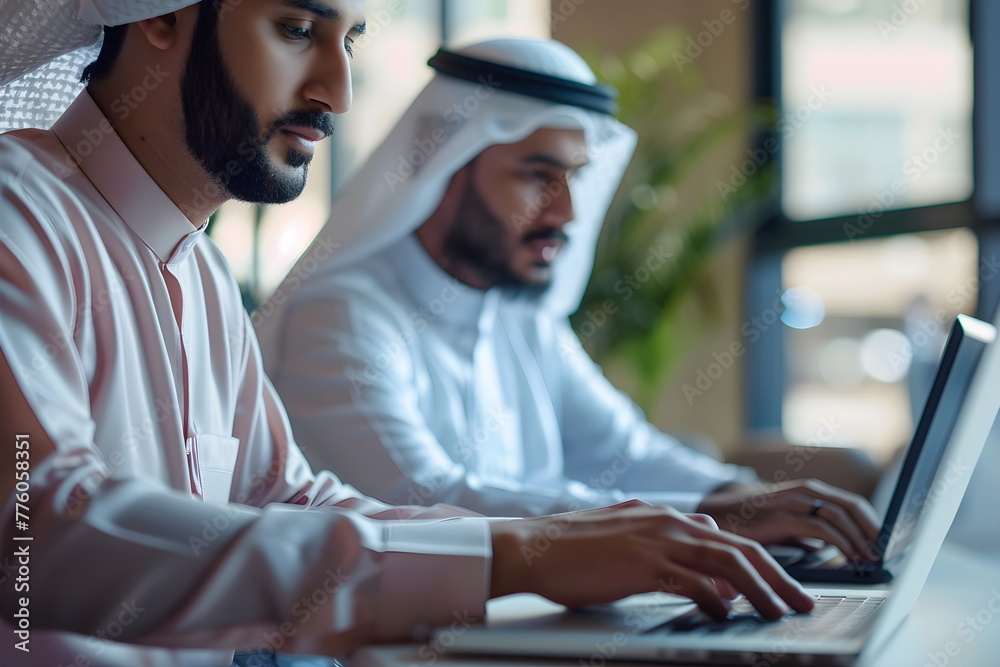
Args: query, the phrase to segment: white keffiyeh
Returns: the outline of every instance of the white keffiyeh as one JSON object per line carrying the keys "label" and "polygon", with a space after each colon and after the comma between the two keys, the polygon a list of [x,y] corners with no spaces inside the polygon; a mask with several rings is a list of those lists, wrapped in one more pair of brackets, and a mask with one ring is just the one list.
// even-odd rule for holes
{"label": "white keffiyeh", "polygon": [[[333,204],[329,221],[277,291],[267,309],[271,316],[261,329],[281,326],[283,311],[327,288],[323,276],[336,274],[345,267],[365,260],[417,229],[438,206],[453,174],[488,147],[520,141],[541,128],[584,129],[590,163],[574,179],[570,186],[576,218],[564,229],[571,240],[555,261],[553,283],[546,295],[546,308],[552,313],[567,315],[577,308],[592,269],[595,245],[609,206],[632,155],[636,140],[635,133],[610,115],[506,91],[487,77],[472,82],[439,73],[426,87],[366,163],[342,189]],[[595,84],[596,78],[586,62],[570,48],[554,40],[498,39],[459,49],[455,53],[585,84]],[[261,336],[265,346],[280,336]],[[316,267],[317,255],[326,258]],[[301,280],[304,271],[311,279]]]}
{"label": "white keffiyeh", "polygon": [[48,128],[78,95],[83,86],[79,81],[83,68],[97,57],[103,26],[120,25],[161,15],[195,4],[199,0],[0,0],[0,132],[29,127]]}

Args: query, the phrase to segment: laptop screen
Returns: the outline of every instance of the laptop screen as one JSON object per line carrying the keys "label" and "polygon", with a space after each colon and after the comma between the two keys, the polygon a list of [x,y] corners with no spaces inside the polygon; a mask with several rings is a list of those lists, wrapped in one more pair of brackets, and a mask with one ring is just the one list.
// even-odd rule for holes
{"label": "laptop screen", "polygon": [[964,315],[959,315],[952,328],[941,359],[935,379],[911,443],[905,455],[877,544],[884,565],[903,555],[911,540],[922,509],[946,489],[940,487],[948,483],[948,475],[943,475],[935,482],[935,476],[953,432],[962,405],[966,398],[978,363],[987,344],[993,341],[997,331],[992,325]]}

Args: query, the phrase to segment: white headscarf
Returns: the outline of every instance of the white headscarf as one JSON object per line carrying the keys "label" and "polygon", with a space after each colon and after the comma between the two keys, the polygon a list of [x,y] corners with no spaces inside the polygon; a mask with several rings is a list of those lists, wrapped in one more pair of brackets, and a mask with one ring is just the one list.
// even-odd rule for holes
{"label": "white headscarf", "polygon": [[0,0],[0,132],[28,127],[46,128],[58,118],[82,89],[79,79],[83,68],[96,58],[103,26],[115,26],[163,15],[194,4],[200,0]]}
{"label": "white headscarf", "polygon": [[[261,330],[281,325],[283,309],[303,298],[320,297],[326,290],[326,277],[369,257],[416,230],[439,205],[450,180],[457,171],[490,146],[518,142],[542,127],[584,129],[590,162],[570,184],[576,218],[564,229],[571,240],[555,261],[553,284],[546,296],[546,307],[565,316],[577,309],[593,265],[594,248],[608,208],[635,148],[635,133],[609,115],[494,88],[488,77],[476,83],[438,73],[411,105],[394,129],[353,178],[344,185],[333,203],[330,219],[271,299]],[[455,51],[460,54],[588,84],[596,83],[595,76],[580,56],[561,43],[551,40],[503,39],[477,44]],[[316,256],[329,257],[316,267]],[[325,250],[338,243],[332,255]]]}

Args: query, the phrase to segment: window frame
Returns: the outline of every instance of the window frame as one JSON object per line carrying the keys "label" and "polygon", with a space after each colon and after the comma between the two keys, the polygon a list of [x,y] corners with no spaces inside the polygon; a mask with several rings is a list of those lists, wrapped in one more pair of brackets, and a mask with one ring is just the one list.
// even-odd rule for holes
{"label": "window frame", "polygon": [[[972,131],[972,167],[973,193],[969,199],[954,203],[888,210],[866,232],[865,238],[882,238],[899,234],[943,230],[966,227],[976,235],[979,246],[978,266],[1000,254],[1000,120],[1000,99],[1000,76],[988,74],[1000,70],[1000,41],[990,38],[1000,30],[1000,4],[989,0],[968,0],[973,76]],[[787,219],[779,203],[751,238],[744,297],[744,314],[747,322],[757,313],[766,312],[782,289],[781,263],[785,253],[794,248],[845,241],[845,225],[857,225],[857,215],[850,215],[803,221]],[[745,410],[748,431],[781,432],[783,421],[782,406],[788,383],[784,326],[773,326],[762,332],[756,343],[746,345]],[[754,93],[757,99],[770,100],[781,109],[782,36],[784,0],[756,0],[755,11]],[[1000,299],[1000,280],[981,281],[975,316],[991,321]],[[778,149],[774,155],[778,189],[775,201],[781,202],[782,138],[773,130],[758,137],[758,146],[769,140],[777,141]]]}

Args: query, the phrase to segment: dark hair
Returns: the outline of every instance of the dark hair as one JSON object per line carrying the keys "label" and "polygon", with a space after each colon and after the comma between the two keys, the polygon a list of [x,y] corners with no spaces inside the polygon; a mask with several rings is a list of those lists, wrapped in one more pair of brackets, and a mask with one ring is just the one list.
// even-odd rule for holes
{"label": "dark hair", "polygon": [[123,46],[127,32],[128,24],[116,26],[105,26],[103,43],[99,54],[96,60],[85,67],[82,73],[81,82],[86,85],[104,78],[109,74]]}
{"label": "dark hair", "polygon": [[[81,76],[81,83],[87,85],[101,80],[109,74],[123,47],[129,23],[124,25],[104,27],[104,40],[99,54],[96,60],[85,67]],[[220,2],[200,2],[200,18],[208,21],[213,29],[218,14]]]}

